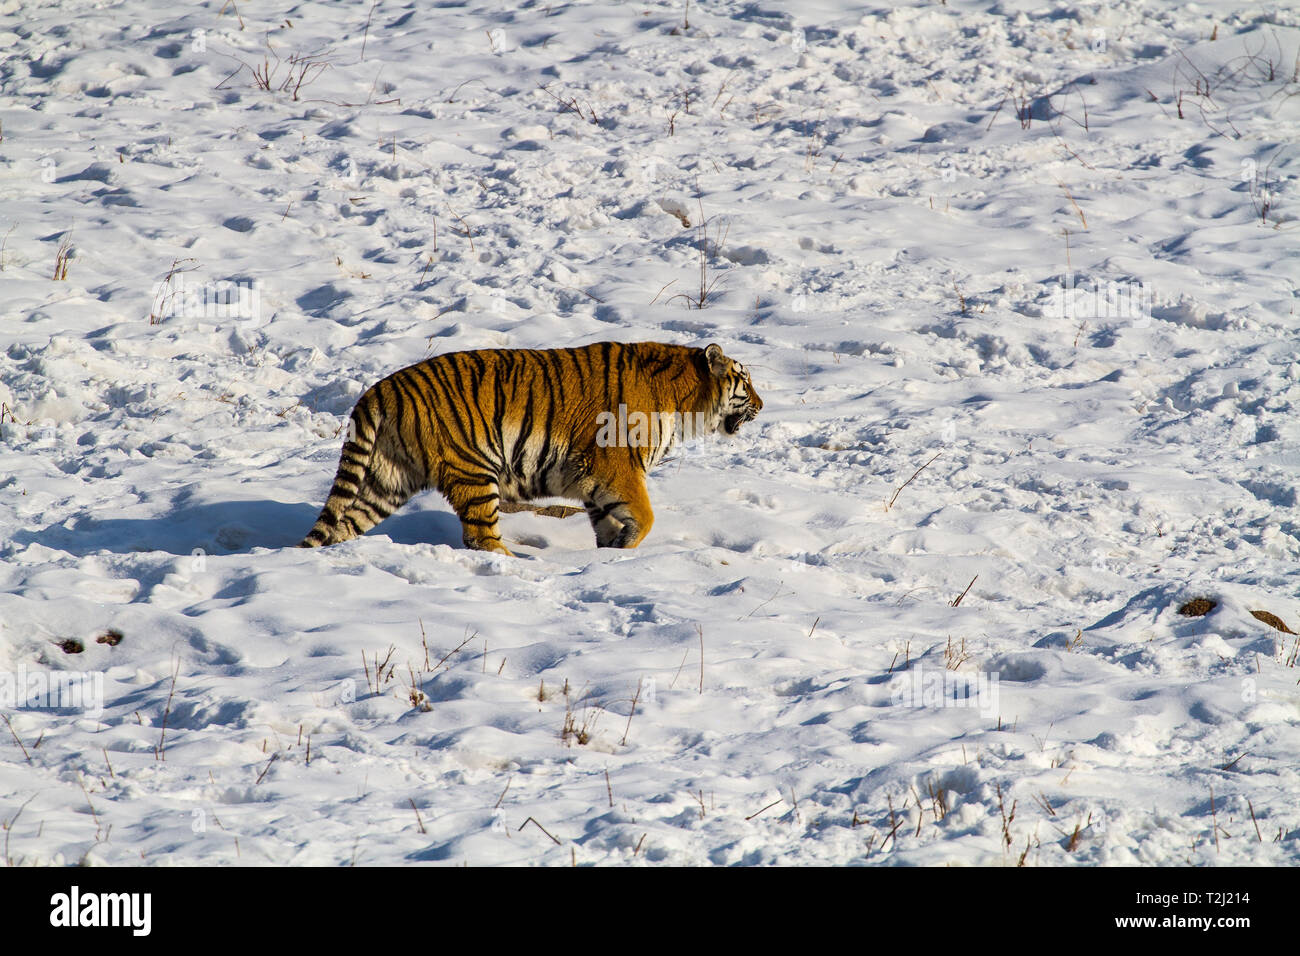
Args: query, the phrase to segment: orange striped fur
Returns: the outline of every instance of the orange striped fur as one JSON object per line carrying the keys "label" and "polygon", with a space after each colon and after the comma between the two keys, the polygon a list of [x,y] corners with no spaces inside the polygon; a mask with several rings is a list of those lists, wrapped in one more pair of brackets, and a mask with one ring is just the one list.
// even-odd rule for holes
{"label": "orange striped fur", "polygon": [[733,434],[763,407],[746,370],[713,345],[700,349],[666,344],[605,342],[577,348],[546,350],[491,349],[443,354],[396,372],[370,388],[354,407],[335,482],[318,519],[300,547],[336,544],[367,532],[421,490],[436,489],[445,496],[462,522],[465,545],[510,555],[497,525],[500,502],[556,497],[583,501],[600,546],[636,547],[654,523],[644,478],[681,436],[673,427],[646,430],[609,429],[610,417],[679,416],[703,430]]}

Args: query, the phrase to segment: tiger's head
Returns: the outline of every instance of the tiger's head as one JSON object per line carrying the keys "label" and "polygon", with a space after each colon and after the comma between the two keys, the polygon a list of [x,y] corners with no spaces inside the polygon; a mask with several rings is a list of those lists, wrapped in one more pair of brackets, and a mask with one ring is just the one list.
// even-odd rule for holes
{"label": "tiger's head", "polygon": [[735,434],[743,424],[752,420],[763,407],[763,403],[753,386],[748,370],[742,365],[727,357],[718,344],[711,344],[703,351],[710,375],[717,389],[715,393],[717,403],[714,409],[714,428],[729,436]]}

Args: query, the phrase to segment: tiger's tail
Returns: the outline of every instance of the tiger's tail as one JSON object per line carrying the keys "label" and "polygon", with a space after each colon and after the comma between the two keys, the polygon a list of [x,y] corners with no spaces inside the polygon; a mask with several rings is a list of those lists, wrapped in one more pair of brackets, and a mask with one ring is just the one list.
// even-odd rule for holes
{"label": "tiger's tail", "polygon": [[344,443],[336,476],[328,497],[316,522],[299,547],[314,547],[338,543],[358,536],[384,519],[402,503],[379,491],[374,480],[374,467],[380,436],[386,420],[383,404],[372,395],[365,396],[356,405],[349,420],[348,438]]}

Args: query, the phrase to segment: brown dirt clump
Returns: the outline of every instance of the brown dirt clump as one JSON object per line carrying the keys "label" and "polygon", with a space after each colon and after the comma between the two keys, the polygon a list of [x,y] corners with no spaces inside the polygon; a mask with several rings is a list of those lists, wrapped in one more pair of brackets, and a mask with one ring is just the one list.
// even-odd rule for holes
{"label": "brown dirt clump", "polygon": [[1252,610],[1250,613],[1257,619],[1273,628],[1288,634],[1295,634],[1279,617],[1269,612],[1260,610]]}
{"label": "brown dirt clump", "polygon": [[524,511],[530,511],[542,516],[564,518],[583,512],[584,508],[562,505],[536,506],[520,503],[500,501],[499,506],[500,511],[507,513],[516,513]]}

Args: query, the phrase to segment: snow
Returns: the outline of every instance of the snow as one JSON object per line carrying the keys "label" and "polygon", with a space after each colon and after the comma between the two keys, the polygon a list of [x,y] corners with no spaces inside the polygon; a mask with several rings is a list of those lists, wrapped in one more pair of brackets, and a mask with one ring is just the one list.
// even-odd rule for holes
{"label": "snow", "polygon": [[[0,810],[13,863],[492,864],[1288,865],[1300,862],[1298,641],[1251,614],[1263,610],[1300,630],[1295,201],[1300,10],[1251,2],[998,2],[776,5],[730,2],[681,3],[420,5],[395,1],[271,4],[0,3],[0,266],[0,676],[101,680],[104,699],[67,707],[0,694]],[[586,517],[504,516],[511,558],[466,551],[445,501],[425,494],[359,541],[296,551],[329,490],[351,405],[378,378],[430,355],[467,348],[567,346],[610,339],[716,343],[751,369],[765,410],[735,438],[696,440],[651,477],[655,529],[635,552],[597,550]],[[701,227],[708,235],[704,308],[699,303]],[[1217,602],[1207,616],[1178,614],[1195,597]],[[66,279],[51,280],[66,241]]]}

